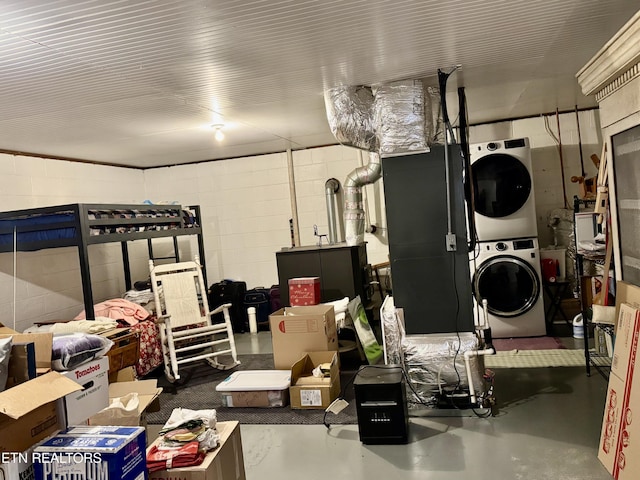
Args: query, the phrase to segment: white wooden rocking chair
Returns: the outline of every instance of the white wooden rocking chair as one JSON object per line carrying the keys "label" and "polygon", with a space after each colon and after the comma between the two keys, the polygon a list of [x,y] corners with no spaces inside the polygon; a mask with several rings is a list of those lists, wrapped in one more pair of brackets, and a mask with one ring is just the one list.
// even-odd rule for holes
{"label": "white wooden rocking chair", "polygon": [[[184,364],[206,360],[214,368],[225,370],[239,365],[229,311],[230,304],[223,304],[210,313],[201,268],[197,261],[192,261],[159,265],[150,260],[149,263],[151,283],[155,302],[166,377],[172,383],[180,378],[179,367]],[[223,312],[224,323],[212,323],[212,315]],[[230,362],[222,363],[217,359],[221,356],[232,357]]]}

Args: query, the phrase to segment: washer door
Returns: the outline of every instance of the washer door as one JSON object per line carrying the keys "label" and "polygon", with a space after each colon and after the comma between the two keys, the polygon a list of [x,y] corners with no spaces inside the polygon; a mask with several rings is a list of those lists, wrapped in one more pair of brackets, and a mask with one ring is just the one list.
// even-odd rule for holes
{"label": "washer door", "polygon": [[489,259],[481,264],[476,271],[473,278],[473,293],[479,305],[482,305],[482,300],[487,299],[489,313],[501,317],[517,317],[531,310],[538,300],[540,291],[540,281],[536,272],[530,264],[521,258],[505,255],[501,255]]}
{"label": "washer door", "polygon": [[475,213],[488,217],[494,218],[505,217],[514,213],[524,206],[530,195],[532,184],[530,175],[525,165],[516,158],[510,155],[499,153],[490,154],[479,159],[471,165],[474,188]]}

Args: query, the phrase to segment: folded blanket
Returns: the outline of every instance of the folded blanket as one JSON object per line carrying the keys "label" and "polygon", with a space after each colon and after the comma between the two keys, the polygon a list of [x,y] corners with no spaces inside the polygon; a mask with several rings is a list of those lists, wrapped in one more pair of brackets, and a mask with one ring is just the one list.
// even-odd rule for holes
{"label": "folded blanket", "polygon": [[116,320],[111,319],[104,317],[97,317],[94,321],[86,320],[75,320],[67,322],[61,322],[53,324],[49,330],[55,334],[72,333],[78,332],[85,333],[97,334],[114,329],[118,324]]}
{"label": "folded blanket", "polygon": [[148,471],[153,472],[166,469],[179,467],[196,466],[201,464],[205,458],[205,454],[199,450],[199,442],[193,441],[182,445],[174,447],[160,447],[153,445],[149,450],[146,456],[146,462]]}
{"label": "folded blanket", "polygon": [[[96,317],[101,316],[116,320],[122,320],[126,322],[130,325],[136,325],[139,321],[147,319],[150,315],[148,311],[139,305],[124,299],[117,298],[115,299],[107,300],[98,304],[94,305],[94,312]],[[86,319],[86,313],[84,310],[73,319],[76,320]]]}

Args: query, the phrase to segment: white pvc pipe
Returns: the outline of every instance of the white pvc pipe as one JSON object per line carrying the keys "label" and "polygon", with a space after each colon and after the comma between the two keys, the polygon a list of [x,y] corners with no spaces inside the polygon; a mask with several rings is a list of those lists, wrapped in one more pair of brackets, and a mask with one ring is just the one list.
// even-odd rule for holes
{"label": "white pvc pipe", "polygon": [[471,404],[475,404],[477,400],[473,383],[472,374],[470,364],[470,358],[475,356],[490,355],[495,353],[495,351],[492,347],[488,349],[480,350],[468,350],[464,352],[464,357],[468,380],[470,399]]}
{"label": "white pvc pipe", "polygon": [[254,307],[249,307],[247,310],[249,321],[249,323],[250,333],[254,334],[257,333],[258,329],[257,329],[256,308]]}

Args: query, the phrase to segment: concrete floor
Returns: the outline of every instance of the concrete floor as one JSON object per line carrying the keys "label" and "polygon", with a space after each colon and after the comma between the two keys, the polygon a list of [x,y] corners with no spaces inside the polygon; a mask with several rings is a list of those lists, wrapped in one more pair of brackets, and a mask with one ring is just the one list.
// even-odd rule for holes
{"label": "concrete floor", "polygon": [[[357,425],[333,426],[329,431],[323,426],[273,425],[242,425],[241,430],[247,480],[323,479],[376,480],[386,478],[450,480],[472,478],[476,480],[571,480],[576,479],[603,480],[612,478],[596,458],[607,383],[601,375],[594,373],[587,378],[584,368],[540,368],[536,369],[495,369],[495,390],[497,404],[496,415],[486,419],[466,416],[446,417],[411,417],[410,422],[410,442],[406,445],[364,445],[360,442]],[[272,352],[269,332],[235,335],[239,354]],[[582,343],[567,337],[568,347],[581,348]]]}

